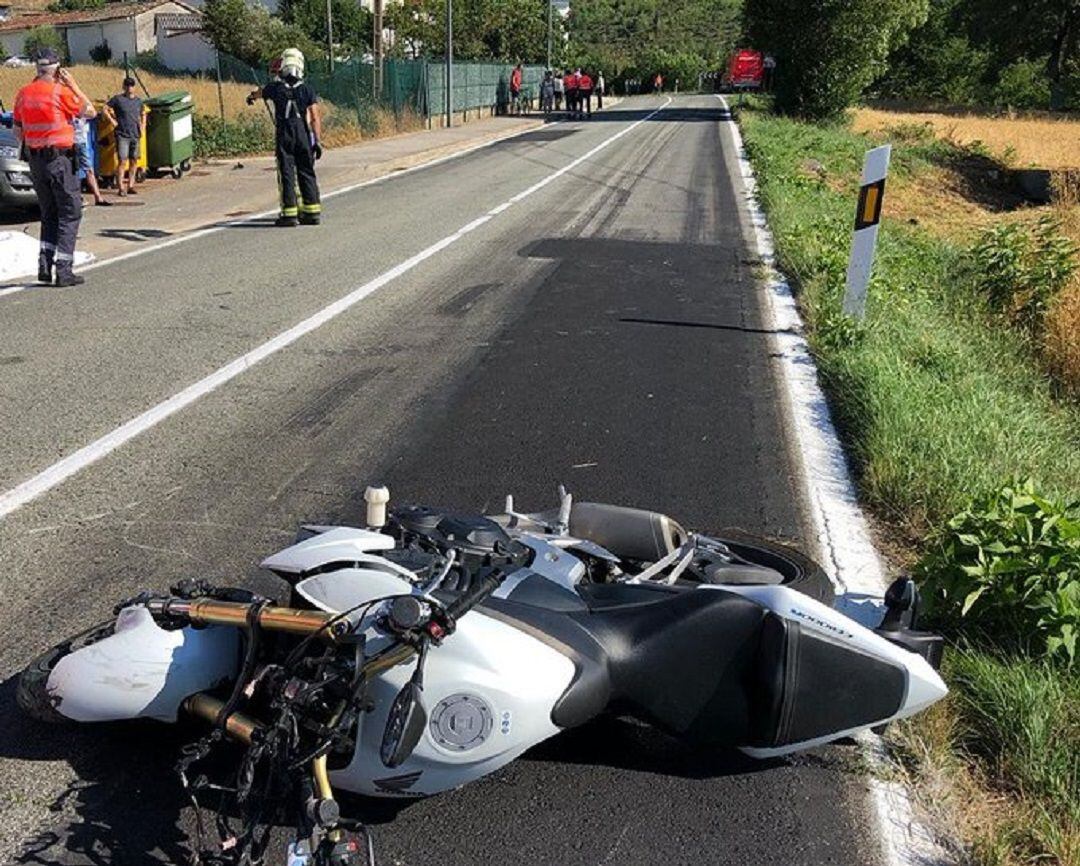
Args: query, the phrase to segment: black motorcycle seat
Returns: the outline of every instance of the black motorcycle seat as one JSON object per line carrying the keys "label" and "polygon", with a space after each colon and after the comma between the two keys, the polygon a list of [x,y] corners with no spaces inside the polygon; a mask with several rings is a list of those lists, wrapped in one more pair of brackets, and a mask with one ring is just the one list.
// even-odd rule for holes
{"label": "black motorcycle seat", "polygon": [[[622,709],[681,736],[713,741],[719,730],[734,743],[744,738],[752,724],[754,692],[752,682],[765,612],[760,606],[730,592],[649,585],[595,585],[578,587],[586,608],[574,611],[554,611],[502,598],[485,601],[484,610],[548,643],[574,660],[576,677],[552,710],[552,721],[560,727],[578,726],[604,711]],[[695,730],[701,719],[708,719],[708,730]]]}

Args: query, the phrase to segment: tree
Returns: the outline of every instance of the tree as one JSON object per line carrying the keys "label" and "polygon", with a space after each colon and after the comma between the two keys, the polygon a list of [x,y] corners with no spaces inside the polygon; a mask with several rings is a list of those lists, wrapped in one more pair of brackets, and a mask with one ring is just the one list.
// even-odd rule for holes
{"label": "tree", "polygon": [[835,118],[851,105],[883,70],[889,51],[904,42],[911,30],[926,20],[929,0],[746,0],[745,9],[747,28],[754,47],[771,53],[777,60],[775,87],[777,109],[813,119]]}
{"label": "tree", "polygon": [[203,29],[208,39],[219,51],[232,56],[251,66],[261,67],[288,47],[297,47],[307,55],[317,54],[316,47],[303,31],[274,17],[263,6],[250,6],[243,0],[207,0],[203,8]]}
{"label": "tree", "polygon": [[1062,108],[1072,78],[1080,79],[1080,0],[931,0],[928,21],[912,33],[910,44],[889,58],[889,71],[878,85],[881,91],[889,95],[935,97],[963,103],[994,101],[1042,108],[1052,101]]}
{"label": "tree", "polygon": [[105,6],[107,0],[57,0],[48,4],[47,10],[54,13],[70,11],[76,11],[101,8]]}
{"label": "tree", "polygon": [[44,48],[50,48],[57,52],[58,56],[62,58],[66,57],[66,46],[64,38],[55,28],[45,25],[40,25],[29,30],[24,41],[24,54],[33,57],[36,52]]}
{"label": "tree", "polygon": [[893,52],[888,59],[886,72],[874,87],[879,93],[904,99],[939,100],[955,104],[972,103],[982,98],[990,72],[991,57],[988,51],[973,44],[963,23],[966,0],[931,0],[927,22],[912,31],[908,41]]}
{"label": "tree", "polygon": [[[335,45],[345,54],[361,54],[371,49],[373,31],[372,13],[360,6],[356,0],[331,0],[332,27]],[[296,27],[315,45],[322,47],[327,45],[327,29],[326,0],[288,0],[279,6],[279,13],[285,23]]]}
{"label": "tree", "polygon": [[609,69],[612,77],[620,75],[651,76],[657,72],[696,85],[698,71],[720,66],[734,47],[739,34],[740,3],[736,0],[576,0],[571,4],[570,23],[570,56],[593,68]]}
{"label": "tree", "polygon": [[[454,54],[456,58],[471,60],[520,61],[528,63],[543,62],[546,57],[547,6],[536,0],[472,0],[454,7]],[[407,0],[400,4],[387,5],[387,26],[393,27],[396,42],[391,52],[400,56],[442,56],[445,50],[446,0]]]}

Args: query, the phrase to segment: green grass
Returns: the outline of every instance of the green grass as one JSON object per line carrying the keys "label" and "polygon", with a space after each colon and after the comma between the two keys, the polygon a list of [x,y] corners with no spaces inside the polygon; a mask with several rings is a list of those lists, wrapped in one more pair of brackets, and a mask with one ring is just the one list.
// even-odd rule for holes
{"label": "green grass", "polygon": [[[810,125],[752,109],[741,112],[740,121],[782,265],[795,288],[826,393],[856,474],[861,496],[893,538],[917,554],[926,535],[977,498],[989,495],[1011,477],[1030,477],[1044,494],[1071,501],[1080,498],[1080,408],[1055,400],[1052,384],[1040,368],[1025,337],[992,313],[978,295],[966,251],[921,230],[886,220],[882,225],[865,323],[856,325],[839,314],[863,153],[875,143],[840,126]],[[965,799],[1005,797],[1011,805],[968,837],[976,862],[987,864],[1080,864],[1080,670],[996,651],[985,637],[981,644],[955,647],[947,655],[946,675],[954,691],[944,708],[946,724],[928,724],[922,716],[900,728],[910,755],[948,754],[956,767],[974,768],[984,787]],[[916,173],[954,158],[977,156],[919,135],[895,135],[892,175]],[[966,801],[959,810],[969,816],[978,806]]]}
{"label": "green grass", "polygon": [[953,649],[946,671],[956,691],[959,714],[962,724],[958,733],[958,746],[982,759],[1000,784],[1014,787],[1016,792],[1043,800],[1052,809],[1080,827],[1080,677],[1065,675],[1058,667],[965,647]]}
{"label": "green grass", "polygon": [[[983,866],[1054,863],[1069,866],[1080,863],[1080,678],[1055,666],[968,646],[953,646],[946,655],[944,673],[953,690],[943,706],[894,726],[888,736],[894,751],[911,772],[917,790],[922,790],[932,809],[948,801],[944,819],[963,829],[974,862]],[[943,793],[941,779],[947,780],[947,793]]]}
{"label": "green grass", "polygon": [[[871,142],[840,127],[820,127],[751,111],[742,113],[741,123],[784,269],[795,283],[823,380],[848,450],[854,459],[863,500],[913,540],[964,507],[973,496],[987,495],[1011,475],[1030,476],[1045,493],[1073,499],[1080,490],[1080,411],[1055,403],[1051,381],[1039,371],[1022,336],[999,326],[976,295],[962,250],[910,227],[886,221],[882,225],[865,326],[855,339],[838,314],[851,238],[855,196],[862,156]],[[895,149],[893,172],[918,172],[936,144],[915,143]],[[821,164],[824,173],[807,168],[809,159]]]}

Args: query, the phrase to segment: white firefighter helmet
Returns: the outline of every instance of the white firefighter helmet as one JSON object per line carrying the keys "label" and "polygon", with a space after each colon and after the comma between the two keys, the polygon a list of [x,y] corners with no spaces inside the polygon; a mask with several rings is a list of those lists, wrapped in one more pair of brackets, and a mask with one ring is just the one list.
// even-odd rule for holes
{"label": "white firefighter helmet", "polygon": [[293,48],[288,48],[283,51],[281,55],[281,76],[284,77],[294,76],[298,79],[302,79],[304,75],[305,62],[303,53],[299,49]]}

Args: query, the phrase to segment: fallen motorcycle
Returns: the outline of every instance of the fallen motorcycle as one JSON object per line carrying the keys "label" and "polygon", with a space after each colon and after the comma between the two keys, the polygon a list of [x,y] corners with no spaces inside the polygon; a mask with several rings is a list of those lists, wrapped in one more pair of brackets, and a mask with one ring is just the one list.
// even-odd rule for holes
{"label": "fallen motorcycle", "polygon": [[[204,850],[202,804],[210,790],[223,800],[217,810],[218,856],[237,863],[260,863],[275,822],[294,826],[287,861],[295,866],[375,862],[364,824],[342,818],[333,789],[380,797],[420,797],[446,791],[487,775],[547,738],[608,712],[629,715],[701,747],[737,747],[756,757],[769,757],[806,749],[918,712],[947,693],[937,673],[942,639],[914,628],[918,594],[908,579],[889,587],[883,624],[871,631],[831,608],[832,588],[819,566],[787,546],[737,533],[695,535],[659,513],[597,503],[578,503],[562,490],[557,510],[519,514],[509,496],[504,513],[490,516],[461,515],[426,507],[389,507],[386,488],[368,488],[367,528],[305,526],[300,540],[261,563],[291,586],[291,602],[283,607],[247,591],[188,580],[165,595],[146,593],[118,604],[115,619],[64,642],[33,661],[22,674],[17,693],[22,710],[44,721],[99,722],[143,718],[174,722],[184,714],[209,722],[209,734],[184,750],[177,769],[200,817],[196,852]],[[195,769],[226,738],[242,744],[238,767],[229,784],[215,785]]]}

